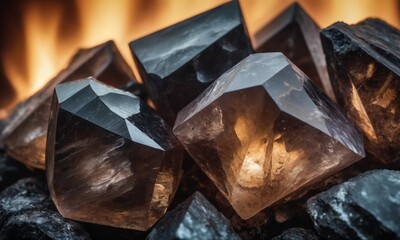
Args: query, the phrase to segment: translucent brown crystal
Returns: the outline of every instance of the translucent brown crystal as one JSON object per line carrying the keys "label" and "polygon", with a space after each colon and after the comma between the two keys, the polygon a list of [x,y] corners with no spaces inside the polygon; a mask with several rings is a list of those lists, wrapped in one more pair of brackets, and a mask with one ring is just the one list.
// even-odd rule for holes
{"label": "translucent brown crystal", "polygon": [[364,134],[367,151],[384,163],[400,162],[400,31],[377,19],[367,19],[355,25],[349,25],[339,22],[321,31],[321,37],[328,63],[328,68],[338,103],[354,123]]}
{"label": "translucent brown crystal", "polygon": [[37,168],[44,168],[46,139],[49,114],[53,89],[57,84],[86,77],[93,76],[111,85],[118,87],[130,81],[136,81],[132,71],[125,61],[113,42],[110,41],[93,48],[80,50],[73,58],[67,68],[61,72],[54,78],[41,90],[20,105],[15,111],[12,118],[6,128],[1,135],[6,137],[2,140],[6,146],[7,152],[14,158],[30,166]]}
{"label": "translucent brown crystal", "polygon": [[335,99],[329,78],[325,58],[322,47],[319,33],[321,29],[308,14],[303,9],[298,3],[294,3],[281,13],[268,24],[256,33],[255,38],[255,50],[260,53],[265,52],[281,52],[293,62],[297,66],[315,83],[324,90],[331,99]]}
{"label": "translucent brown crystal", "polygon": [[50,118],[46,154],[46,170],[48,183],[52,198],[61,214],[65,217],[82,221],[117,227],[141,230],[146,230],[154,224],[165,212],[174,194],[180,178],[182,156],[183,152],[177,140],[168,126],[156,113],[137,97],[133,94],[109,87],[91,79],[59,84],[55,89]]}
{"label": "translucent brown crystal", "polygon": [[248,219],[264,208],[329,175],[338,171],[363,157],[364,151],[362,138],[360,134],[340,111],[306,76],[281,53],[252,54],[236,65],[217,80],[197,98],[179,113],[174,128],[174,132],[189,153],[229,201],[233,207],[242,218]]}

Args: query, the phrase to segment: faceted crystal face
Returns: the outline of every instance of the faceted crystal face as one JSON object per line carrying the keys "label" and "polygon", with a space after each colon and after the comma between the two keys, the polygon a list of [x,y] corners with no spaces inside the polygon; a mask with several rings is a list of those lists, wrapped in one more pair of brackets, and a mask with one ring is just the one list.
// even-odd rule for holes
{"label": "faceted crystal face", "polygon": [[249,56],[223,75],[195,100],[179,113],[174,128],[174,133],[203,170],[212,180],[242,218],[248,219],[264,208],[290,195],[296,191],[337,171],[362,158],[364,154],[362,138],[350,122],[306,76],[281,53],[268,53]]}
{"label": "faceted crystal face", "polygon": [[355,25],[348,25],[344,23],[336,23],[321,32],[321,37],[328,63],[328,68],[338,102],[353,122],[364,134],[366,141],[366,150],[385,163],[396,162],[400,161],[400,53],[399,43],[400,39],[400,32],[382,21],[375,19],[368,19]]}
{"label": "faceted crystal face", "polygon": [[140,39],[130,43],[131,50],[141,76],[148,90],[150,96],[161,114],[168,122],[173,123],[177,113],[180,110],[196,97],[217,78],[230,68],[252,52],[251,46],[238,1],[233,1],[223,5]]}
{"label": "faceted crystal face", "polygon": [[114,86],[118,87],[130,81],[136,81],[131,69],[124,60],[113,42],[110,41],[93,48],[80,50],[73,58],[70,63],[68,68],[63,71],[49,82],[45,87],[21,105],[16,111],[14,118],[2,134],[7,135],[5,142],[8,154],[30,166],[37,168],[44,168],[45,151],[47,132],[48,120],[50,109],[52,92],[55,86],[60,83],[91,76],[98,77],[98,79]]}
{"label": "faceted crystal face", "polygon": [[146,230],[160,218],[167,208],[174,193],[179,180],[182,155],[178,142],[165,122],[138,98],[130,93],[108,87],[92,79],[60,84],[55,90],[50,118],[46,154],[46,166],[48,182],[52,197],[58,209],[63,216],[77,220],[118,227],[142,230]]}
{"label": "faceted crystal face", "polygon": [[319,34],[320,28],[302,8],[298,3],[294,3],[281,13],[271,22],[256,33],[255,38],[256,46],[255,48],[256,52],[282,52],[286,56],[320,87],[324,90],[331,99],[335,99],[327,71],[327,68]]}

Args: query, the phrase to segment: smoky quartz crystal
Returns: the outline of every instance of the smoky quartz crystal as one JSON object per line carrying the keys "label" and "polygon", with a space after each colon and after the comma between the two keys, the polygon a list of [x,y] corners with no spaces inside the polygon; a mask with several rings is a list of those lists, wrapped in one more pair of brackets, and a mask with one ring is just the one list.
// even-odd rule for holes
{"label": "smoky quartz crystal", "polygon": [[361,135],[344,115],[313,82],[281,53],[265,53],[250,55],[224,74],[205,91],[179,113],[173,131],[189,153],[225,196],[239,215],[246,220],[261,210],[287,197],[294,196],[295,192],[336,172],[364,157],[364,149]]}
{"label": "smoky quartz crystal", "polygon": [[146,230],[154,224],[166,211],[178,185],[181,174],[182,148],[169,127],[156,113],[136,96],[130,93],[104,85],[92,78],[61,84],[55,88],[50,116],[46,155],[46,169],[48,184],[52,198],[60,213],[65,217],[81,221],[123,228],[139,230]]}

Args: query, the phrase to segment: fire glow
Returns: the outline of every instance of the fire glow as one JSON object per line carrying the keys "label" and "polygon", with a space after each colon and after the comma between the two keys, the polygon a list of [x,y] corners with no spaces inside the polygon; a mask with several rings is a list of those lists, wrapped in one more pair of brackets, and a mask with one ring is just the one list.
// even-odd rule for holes
{"label": "fire glow", "polygon": [[[2,45],[1,59],[5,74],[15,92],[12,101],[0,105],[0,118],[4,117],[15,104],[35,93],[48,81],[67,65],[68,61],[78,48],[93,46],[111,39],[115,41],[128,63],[133,67],[133,62],[129,51],[128,42],[214,7],[227,0],[203,0],[187,1],[183,0],[155,1],[135,1],[125,0],[113,1],[109,0],[65,1],[38,1],[32,0],[26,2],[16,1],[19,3],[17,7],[21,14],[21,29],[14,30],[22,32],[23,39],[14,44],[15,40],[18,36],[3,33],[4,39]],[[378,1],[370,0],[344,1],[340,0],[322,1],[303,0],[299,1],[305,9],[316,21],[321,27],[325,27],[336,21],[344,21],[348,23],[354,23],[368,17],[379,17],[398,28],[400,24],[398,0]],[[294,1],[293,0],[275,1],[252,0],[240,2],[253,44],[257,44],[252,36],[263,26]],[[6,94],[4,89],[1,94]]]}

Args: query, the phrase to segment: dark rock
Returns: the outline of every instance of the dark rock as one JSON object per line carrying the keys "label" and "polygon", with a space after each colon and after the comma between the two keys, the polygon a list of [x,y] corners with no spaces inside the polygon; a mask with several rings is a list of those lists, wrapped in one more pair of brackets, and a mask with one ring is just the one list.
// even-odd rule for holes
{"label": "dark rock", "polygon": [[308,229],[296,228],[292,228],[286,230],[280,235],[276,237],[272,238],[272,240],[318,240],[320,239],[317,234],[313,231]]}
{"label": "dark rock", "polygon": [[400,205],[400,172],[388,170],[374,170],[362,174],[315,196],[311,198],[307,201],[308,210],[316,228],[322,236],[335,239],[339,238],[352,239],[400,239]]}
{"label": "dark rock", "polygon": [[179,183],[183,150],[167,124],[149,107],[136,96],[130,93],[104,85],[93,78],[61,84],[55,88],[49,123],[49,131],[46,152],[46,170],[49,188],[53,199],[58,209],[63,216],[76,220],[110,226],[144,231],[150,228],[166,211]]}
{"label": "dark rock", "polygon": [[24,210],[31,209],[54,209],[54,206],[51,200],[45,184],[37,179],[35,178],[26,178],[20,180],[14,184],[10,186],[0,193],[0,226],[3,225],[8,218]]}
{"label": "dark rock", "polygon": [[151,98],[164,119],[172,125],[178,112],[198,95],[218,77],[245,57],[252,53],[251,45],[238,1],[232,1],[211,10],[134,41],[130,43],[133,56],[145,85]]}
{"label": "dark rock", "polygon": [[49,81],[43,88],[28,99],[17,106],[8,120],[7,124],[0,135],[0,144],[5,144],[8,154],[14,158],[32,167],[44,169],[45,151],[48,121],[52,96],[54,87],[62,82],[66,82],[91,76],[96,77],[101,81],[116,87],[120,87],[130,81],[136,81],[132,71],[119,52],[114,42],[109,41],[93,48],[79,50],[70,62],[67,68],[59,73],[56,77]]}
{"label": "dark rock", "polygon": [[338,103],[359,129],[364,133],[366,150],[384,163],[391,163],[400,161],[400,48],[400,31],[379,19],[367,19],[355,25],[350,25],[340,22],[335,23],[321,32],[321,38],[328,65],[330,77]]}
{"label": "dark rock", "polygon": [[175,209],[169,212],[158,222],[149,235],[147,239],[149,240],[164,239],[189,239],[193,240],[208,239],[240,239],[238,235],[233,230],[228,220],[212,206],[204,196],[201,193],[197,192]]}
{"label": "dark rock", "polygon": [[86,231],[83,229],[81,225],[70,220],[65,219],[59,214],[49,210],[40,209],[24,210],[11,217],[4,226],[1,231],[0,240],[12,240],[16,239],[35,240],[39,239],[42,240],[88,240],[90,238]]}
{"label": "dark rock", "polygon": [[4,151],[0,149],[0,191],[1,191],[18,180],[22,178],[31,176],[33,173],[26,168],[22,163],[16,161],[8,156]]}
{"label": "dark rock", "polygon": [[319,34],[320,28],[298,3],[294,3],[281,13],[267,25],[255,34],[256,52],[282,52],[287,57],[320,87],[324,90],[331,99],[335,99],[328,74],[325,58],[323,51]]}

